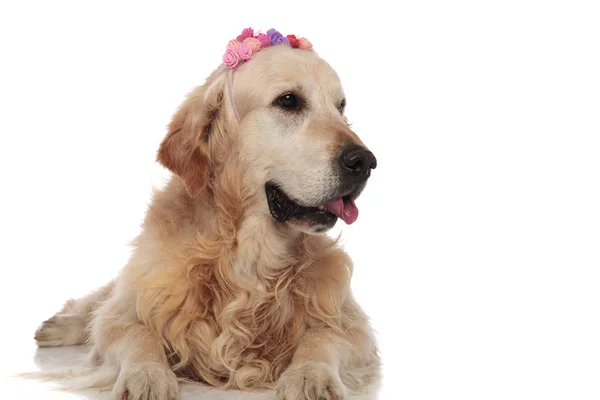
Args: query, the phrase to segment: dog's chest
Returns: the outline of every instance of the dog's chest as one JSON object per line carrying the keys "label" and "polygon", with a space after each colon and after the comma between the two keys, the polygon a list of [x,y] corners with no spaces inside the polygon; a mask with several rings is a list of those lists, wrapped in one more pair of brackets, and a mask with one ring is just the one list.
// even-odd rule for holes
{"label": "dog's chest", "polygon": [[244,371],[259,371],[267,381],[275,381],[282,372],[287,368],[300,341],[310,323],[310,318],[299,299],[295,298],[291,292],[277,295],[273,292],[258,291],[237,294],[221,307],[215,307],[212,312],[206,314],[191,325],[187,344],[194,354],[190,363],[180,373],[185,377],[214,384],[230,382],[240,376],[244,376]]}
{"label": "dog's chest", "polygon": [[[316,326],[337,326],[342,317],[342,304],[347,288],[348,277],[344,259],[321,258],[319,264],[304,262],[281,269],[270,268],[261,270],[260,265],[238,264],[234,266],[235,279],[224,280],[218,268],[206,268],[197,283],[196,302],[202,311],[192,322],[186,336],[186,347],[194,354],[186,368],[186,377],[217,385],[238,380],[245,376],[262,376],[264,380],[274,382],[287,367],[307,330]],[[252,274],[262,277],[252,281]],[[232,386],[241,386],[238,382]]]}

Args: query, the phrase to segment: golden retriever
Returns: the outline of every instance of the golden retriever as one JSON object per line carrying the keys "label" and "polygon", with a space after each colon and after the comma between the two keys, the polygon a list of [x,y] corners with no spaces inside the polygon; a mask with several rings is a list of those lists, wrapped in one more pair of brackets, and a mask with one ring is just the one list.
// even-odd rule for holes
{"label": "golden retriever", "polygon": [[338,75],[316,53],[281,45],[265,48],[231,75],[223,64],[209,76],[205,84],[195,89],[178,109],[159,148],[157,160],[174,174],[164,189],[155,192],[131,258],[116,280],[83,298],[68,301],[64,308],[40,327],[35,336],[38,346],[90,345],[92,367],[80,376],[81,386],[112,389],[117,399],[179,399],[179,380],[190,380],[224,388],[251,390],[276,388],[277,399],[344,399],[378,382],[380,361],[369,321],[353,297],[350,288],[352,261],[325,232],[340,218],[351,224],[359,213],[354,202],[376,165],[375,158],[348,125],[343,114],[345,101]]}

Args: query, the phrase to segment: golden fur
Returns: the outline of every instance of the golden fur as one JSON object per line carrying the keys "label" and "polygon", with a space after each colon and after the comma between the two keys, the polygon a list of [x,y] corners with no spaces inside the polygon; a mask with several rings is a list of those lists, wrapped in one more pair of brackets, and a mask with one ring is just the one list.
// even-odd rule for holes
{"label": "golden fur", "polygon": [[[80,386],[112,387],[117,398],[142,399],[178,399],[177,377],[221,387],[247,390],[277,388],[278,399],[343,399],[351,393],[361,393],[377,381],[380,363],[369,322],[349,291],[353,264],[347,255],[329,237],[307,233],[304,227],[278,223],[269,215],[262,185],[273,174],[288,183],[287,189],[297,198],[316,196],[313,192],[331,183],[316,178],[343,144],[363,144],[349,128],[334,105],[343,95],[337,76],[325,62],[312,53],[278,45],[263,51],[234,73],[235,102],[242,116],[241,123],[236,120],[226,88],[227,69],[220,67],[208,78],[205,84],[193,91],[175,114],[158,152],[158,161],[175,174],[163,190],[155,191],[140,235],[133,243],[135,252],[117,279],[85,298],[69,301],[63,310],[42,325],[35,336],[40,347],[89,343],[92,347],[91,360],[95,365]],[[288,123],[281,113],[269,107],[270,100],[286,85],[301,89],[314,104],[305,120]],[[315,169],[305,168],[316,163]]]}

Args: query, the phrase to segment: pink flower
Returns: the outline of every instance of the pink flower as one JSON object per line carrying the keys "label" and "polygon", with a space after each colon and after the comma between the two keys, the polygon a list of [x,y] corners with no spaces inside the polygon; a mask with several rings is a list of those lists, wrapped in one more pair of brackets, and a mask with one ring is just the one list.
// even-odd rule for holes
{"label": "pink flower", "polygon": [[298,41],[298,48],[301,49],[305,50],[309,50],[309,51],[313,49],[312,43],[307,39],[305,38],[299,38]]}
{"label": "pink flower", "polygon": [[261,33],[256,36],[256,38],[260,43],[262,48],[270,46],[270,40],[269,36],[266,35]]}
{"label": "pink flower", "polygon": [[240,35],[237,36],[237,41],[242,42],[247,38],[252,37],[254,36],[254,32],[252,28],[245,28]]}
{"label": "pink flower", "polygon": [[223,57],[223,61],[227,67],[231,68],[235,68],[238,64],[240,60],[240,56],[238,54],[237,49],[239,48],[234,47],[232,48],[227,49]]}
{"label": "pink flower", "polygon": [[241,59],[245,61],[250,59],[252,56],[253,52],[251,47],[249,44],[243,43],[237,48],[237,51]]}
{"label": "pink flower", "polygon": [[236,47],[239,43],[237,40],[230,40],[228,43],[226,48],[228,49]]}
{"label": "pink flower", "polygon": [[259,51],[261,47],[261,44],[259,40],[253,37],[248,37],[250,38],[246,38],[243,43],[246,44],[247,44],[252,48],[252,52],[253,54]]}

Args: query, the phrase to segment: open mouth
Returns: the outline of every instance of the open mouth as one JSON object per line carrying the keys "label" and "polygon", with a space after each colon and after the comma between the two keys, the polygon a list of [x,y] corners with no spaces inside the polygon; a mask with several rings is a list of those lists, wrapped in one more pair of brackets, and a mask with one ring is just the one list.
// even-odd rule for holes
{"label": "open mouth", "polygon": [[299,204],[293,200],[276,184],[272,182],[266,182],[265,189],[268,203],[271,215],[279,222],[283,222],[294,220],[315,225],[333,226],[339,217],[347,224],[351,224],[355,222],[358,217],[358,209],[354,201],[360,192],[360,190],[355,190],[350,193],[325,202],[321,205],[315,207],[311,206],[304,206]]}

